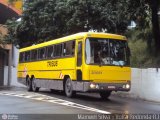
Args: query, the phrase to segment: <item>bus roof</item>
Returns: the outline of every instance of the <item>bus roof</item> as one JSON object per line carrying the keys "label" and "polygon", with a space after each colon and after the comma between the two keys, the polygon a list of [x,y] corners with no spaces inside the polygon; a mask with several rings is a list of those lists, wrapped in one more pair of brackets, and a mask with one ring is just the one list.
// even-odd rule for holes
{"label": "bus roof", "polygon": [[35,45],[34,45],[20,49],[20,52],[28,51],[29,50],[41,48],[47,46],[54,44],[60,43],[63,42],[70,40],[73,40],[80,39],[88,37],[101,38],[105,38],[116,39],[123,40],[127,40],[125,36],[115,34],[105,33],[89,32],[81,32],[76,34],[75,34],[60,38],[52,40],[42,43]]}

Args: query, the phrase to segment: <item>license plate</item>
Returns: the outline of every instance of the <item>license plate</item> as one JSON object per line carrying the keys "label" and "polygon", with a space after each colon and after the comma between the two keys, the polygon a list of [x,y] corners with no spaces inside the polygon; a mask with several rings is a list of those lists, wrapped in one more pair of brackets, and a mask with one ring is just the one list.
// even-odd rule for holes
{"label": "license plate", "polygon": [[115,86],[108,86],[109,89],[115,89]]}

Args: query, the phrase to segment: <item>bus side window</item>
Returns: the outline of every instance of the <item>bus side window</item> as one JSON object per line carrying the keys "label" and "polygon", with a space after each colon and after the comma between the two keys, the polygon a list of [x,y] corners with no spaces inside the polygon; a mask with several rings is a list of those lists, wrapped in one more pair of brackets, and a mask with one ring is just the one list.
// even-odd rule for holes
{"label": "bus side window", "polygon": [[74,55],[75,53],[75,41],[73,41],[72,44],[72,53],[70,54]]}
{"label": "bus side window", "polygon": [[21,54],[20,52],[19,61],[20,63],[24,62],[25,58],[25,53],[23,51]]}
{"label": "bus side window", "polygon": [[45,59],[45,48],[41,48],[40,50],[39,48],[39,59]]}
{"label": "bus side window", "polygon": [[47,58],[53,58],[54,57],[54,53],[53,49],[54,51],[54,46],[50,46],[46,49],[48,50],[47,54]]}
{"label": "bus side window", "polygon": [[78,47],[77,60],[77,66],[81,66],[82,64],[82,42],[78,42]]}
{"label": "bus side window", "polygon": [[63,45],[63,56],[66,56],[66,41]]}
{"label": "bus side window", "polygon": [[30,51],[26,52],[25,53],[25,61],[30,61]]}
{"label": "bus side window", "polygon": [[32,50],[31,53],[31,61],[37,60],[37,50]]}
{"label": "bus side window", "polygon": [[74,55],[75,47],[75,41],[68,41],[70,42],[66,42],[65,45],[65,54],[66,56],[70,56]]}
{"label": "bus side window", "polygon": [[54,49],[54,53],[55,57],[61,57],[62,53],[62,44],[57,44],[59,45],[55,45]]}

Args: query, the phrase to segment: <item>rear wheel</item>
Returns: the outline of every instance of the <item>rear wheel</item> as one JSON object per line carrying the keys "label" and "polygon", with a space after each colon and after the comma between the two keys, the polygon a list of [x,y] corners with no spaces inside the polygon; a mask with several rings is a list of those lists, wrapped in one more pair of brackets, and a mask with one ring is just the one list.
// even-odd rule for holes
{"label": "rear wheel", "polygon": [[66,96],[69,97],[73,97],[76,93],[77,92],[73,91],[73,87],[72,82],[70,78],[67,78],[66,82],[65,83],[65,90],[64,88]]}
{"label": "rear wheel", "polygon": [[112,91],[102,91],[99,93],[102,99],[107,100],[111,94]]}
{"label": "rear wheel", "polygon": [[31,81],[32,81],[32,88],[34,92],[38,92],[39,91],[39,87],[37,87],[36,83],[36,79],[33,77]]}
{"label": "rear wheel", "polygon": [[28,76],[26,79],[26,84],[28,92],[29,91],[33,91],[32,86],[32,82],[30,78]]}

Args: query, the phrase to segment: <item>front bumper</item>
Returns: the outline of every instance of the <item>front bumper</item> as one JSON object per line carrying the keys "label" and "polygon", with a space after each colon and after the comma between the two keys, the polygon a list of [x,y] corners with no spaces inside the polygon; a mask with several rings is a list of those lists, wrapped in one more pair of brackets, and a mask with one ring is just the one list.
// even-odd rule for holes
{"label": "front bumper", "polygon": [[91,92],[107,91],[130,91],[131,87],[131,85],[130,81],[129,81],[125,83],[102,83],[86,82],[80,82],[74,81],[73,84],[73,89],[76,91]]}

